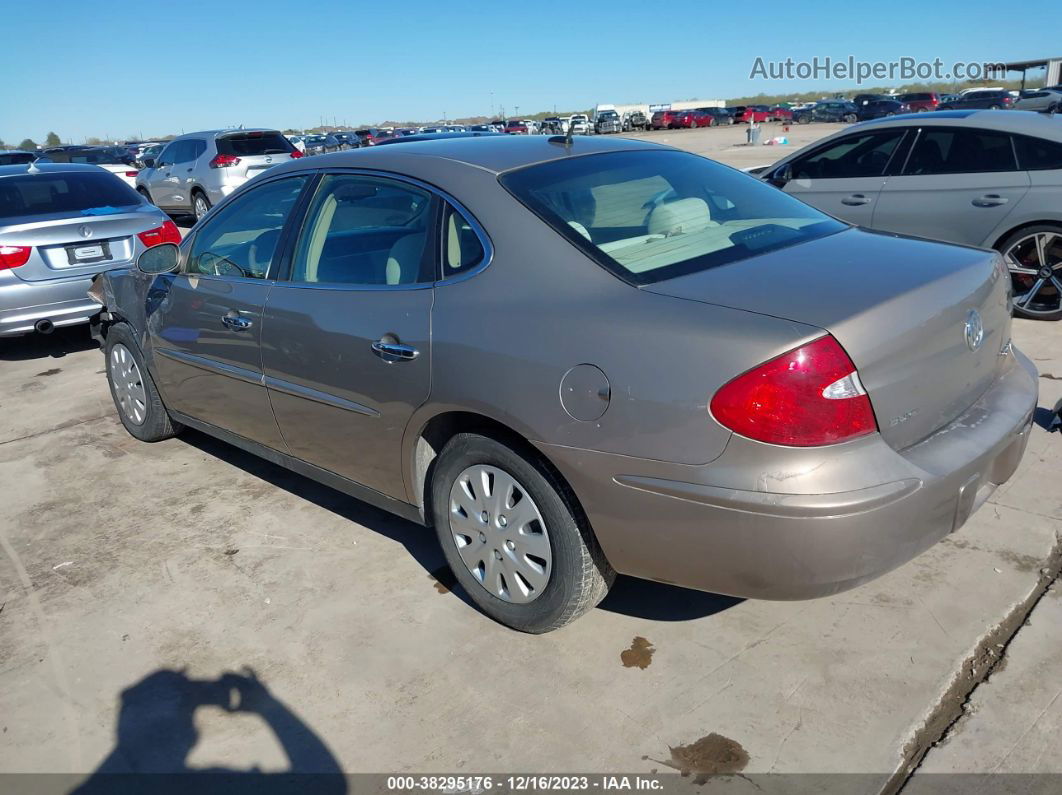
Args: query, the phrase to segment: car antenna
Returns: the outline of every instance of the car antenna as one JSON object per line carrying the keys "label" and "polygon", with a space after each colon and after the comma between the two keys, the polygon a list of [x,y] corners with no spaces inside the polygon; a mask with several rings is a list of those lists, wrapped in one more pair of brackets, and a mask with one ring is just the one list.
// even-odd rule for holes
{"label": "car antenna", "polygon": [[569,118],[568,128],[566,132],[563,136],[559,135],[550,137],[548,140],[549,143],[558,144],[563,144],[566,148],[570,148],[573,144],[573,131],[574,125]]}
{"label": "car antenna", "polygon": [[31,174],[36,174],[41,173],[40,169],[36,166],[36,159],[29,164],[26,173]]}

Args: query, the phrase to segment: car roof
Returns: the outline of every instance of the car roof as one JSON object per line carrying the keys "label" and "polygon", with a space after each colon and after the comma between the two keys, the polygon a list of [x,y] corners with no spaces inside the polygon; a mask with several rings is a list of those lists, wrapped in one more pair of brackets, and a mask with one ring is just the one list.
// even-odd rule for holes
{"label": "car roof", "polygon": [[230,135],[237,135],[243,133],[261,132],[264,133],[279,133],[279,130],[272,128],[253,128],[249,127],[245,128],[226,128],[185,133],[170,140],[173,141],[191,138],[213,137],[215,138]]}
{"label": "car roof", "polygon": [[405,142],[400,146],[381,146],[320,155],[310,159],[299,159],[275,166],[271,173],[287,172],[328,167],[391,169],[401,172],[408,163],[406,156],[411,155],[454,161],[495,173],[499,173],[535,164],[569,157],[616,151],[652,151],[671,148],[656,143],[634,139],[622,139],[580,136],[573,138],[570,145],[565,145],[563,136],[466,136],[450,134],[439,139]]}
{"label": "car roof", "polygon": [[1047,114],[1018,110],[984,110],[973,109],[936,111],[928,114],[922,113],[903,114],[881,119],[862,122],[862,126],[873,125],[877,127],[908,125],[915,121],[920,125],[939,124],[945,126],[963,126],[1004,131],[1057,139],[1062,139],[1062,120]]}
{"label": "car roof", "polygon": [[56,163],[43,163],[39,162],[34,164],[20,164],[5,166],[0,166],[0,177],[40,173],[46,173],[80,171],[92,172],[105,171],[96,165],[90,164]]}

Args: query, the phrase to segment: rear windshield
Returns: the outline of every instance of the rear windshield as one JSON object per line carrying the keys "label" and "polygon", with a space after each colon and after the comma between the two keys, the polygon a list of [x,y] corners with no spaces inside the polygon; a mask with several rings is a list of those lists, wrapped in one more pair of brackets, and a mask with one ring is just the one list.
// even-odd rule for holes
{"label": "rear windshield", "polygon": [[278,132],[251,132],[245,134],[226,136],[216,140],[218,153],[223,154],[241,156],[253,156],[291,153],[295,147],[282,135]]}
{"label": "rear windshield", "polygon": [[547,223],[605,267],[631,283],[648,284],[722,265],[838,232],[847,226],[762,182],[707,159],[683,152],[669,151],[632,152],[627,151],[566,158],[510,172],[500,177],[501,184]]}
{"label": "rear windshield", "polygon": [[62,213],[93,215],[93,209],[103,213],[112,212],[116,209],[139,205],[142,201],[139,195],[123,181],[112,174],[100,171],[17,175],[0,178],[0,219],[41,214]]}
{"label": "rear windshield", "polygon": [[8,153],[0,152],[0,166],[7,165],[13,165],[29,163],[36,159],[35,154],[22,152],[14,153]]}

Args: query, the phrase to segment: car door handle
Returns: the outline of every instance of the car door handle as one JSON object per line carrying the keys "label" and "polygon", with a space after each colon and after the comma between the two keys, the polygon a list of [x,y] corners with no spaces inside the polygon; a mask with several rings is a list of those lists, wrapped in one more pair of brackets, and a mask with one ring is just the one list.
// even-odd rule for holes
{"label": "car door handle", "polygon": [[374,353],[388,363],[392,363],[398,361],[411,361],[419,356],[419,351],[412,346],[399,343],[394,343],[383,340],[379,340],[371,343],[371,348]]}
{"label": "car door handle", "polygon": [[987,194],[976,198],[972,202],[973,205],[979,207],[992,207],[1004,205],[1010,200],[997,194]]}
{"label": "car door handle", "polygon": [[850,206],[857,206],[869,204],[871,202],[871,198],[861,194],[852,194],[854,195],[847,196],[841,199],[841,203]]}
{"label": "car door handle", "polygon": [[227,327],[235,331],[243,331],[251,328],[254,323],[250,320],[241,316],[236,313],[230,313],[225,315],[221,319],[223,324]]}

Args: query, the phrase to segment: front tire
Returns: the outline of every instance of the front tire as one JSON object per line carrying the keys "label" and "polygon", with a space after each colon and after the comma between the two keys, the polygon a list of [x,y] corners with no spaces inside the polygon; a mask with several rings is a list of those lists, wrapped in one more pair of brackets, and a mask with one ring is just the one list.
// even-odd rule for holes
{"label": "front tire", "polygon": [[112,397],[122,424],[133,437],[146,442],[155,442],[170,438],[180,432],[183,426],[171,419],[145,365],[131,328],[124,322],[112,326],[108,329],[104,349],[107,377]]}
{"label": "front tire", "polygon": [[571,622],[603,600],[615,577],[570,489],[530,452],[527,456],[507,445],[483,435],[462,432],[448,442],[437,459],[431,487],[432,515],[443,553],[457,580],[480,609],[493,619],[516,630],[536,634],[552,631]]}

